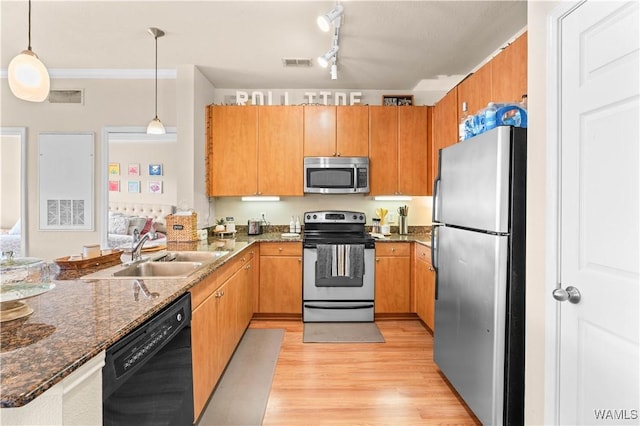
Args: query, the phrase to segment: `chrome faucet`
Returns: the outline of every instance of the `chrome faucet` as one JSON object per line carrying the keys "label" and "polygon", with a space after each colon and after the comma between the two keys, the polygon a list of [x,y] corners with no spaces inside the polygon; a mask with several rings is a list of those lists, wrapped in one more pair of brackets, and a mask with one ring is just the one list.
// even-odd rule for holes
{"label": "chrome faucet", "polygon": [[141,258],[141,253],[142,247],[145,241],[147,241],[150,237],[149,233],[144,234],[140,239],[139,232],[136,228],[134,231],[133,237],[131,257],[131,261],[135,261]]}

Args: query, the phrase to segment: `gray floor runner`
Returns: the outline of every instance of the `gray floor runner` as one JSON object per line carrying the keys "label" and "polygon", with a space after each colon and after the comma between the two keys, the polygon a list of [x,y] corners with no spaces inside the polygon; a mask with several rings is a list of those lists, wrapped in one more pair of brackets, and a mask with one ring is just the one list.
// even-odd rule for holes
{"label": "gray floor runner", "polygon": [[243,337],[197,425],[201,426],[220,425],[241,425],[246,426],[261,425],[267,403],[284,333],[284,329],[248,329]]}
{"label": "gray floor runner", "polygon": [[331,323],[304,323],[303,343],[330,343],[334,342],[347,343],[383,343],[384,339],[376,324],[371,322],[363,323],[349,323],[335,322]]}

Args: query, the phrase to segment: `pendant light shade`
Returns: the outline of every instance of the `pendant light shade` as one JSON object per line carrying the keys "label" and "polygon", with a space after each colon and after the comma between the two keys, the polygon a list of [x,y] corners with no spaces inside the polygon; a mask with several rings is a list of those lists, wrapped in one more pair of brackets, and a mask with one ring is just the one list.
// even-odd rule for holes
{"label": "pendant light shade", "polygon": [[157,111],[158,99],[157,89],[158,83],[158,68],[157,39],[165,34],[162,30],[152,27],[153,28],[148,28],[148,32],[154,37],[155,41],[155,116],[153,120],[148,124],[147,130],[147,134],[165,134],[166,131],[162,123],[158,117]]}
{"label": "pendant light shade", "polygon": [[11,60],[8,67],[8,81],[10,89],[15,96],[20,99],[33,102],[42,102],[47,98],[50,88],[50,79],[49,74],[46,68],[35,53],[31,49],[31,1],[29,0],[28,15],[28,45],[27,49],[23,51]]}

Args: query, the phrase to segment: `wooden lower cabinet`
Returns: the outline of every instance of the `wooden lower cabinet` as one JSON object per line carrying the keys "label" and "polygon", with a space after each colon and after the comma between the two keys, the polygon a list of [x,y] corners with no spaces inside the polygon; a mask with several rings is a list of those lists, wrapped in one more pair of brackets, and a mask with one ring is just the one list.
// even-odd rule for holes
{"label": "wooden lower cabinet", "polygon": [[421,244],[415,244],[415,260],[414,269],[415,285],[414,310],[422,321],[433,331],[435,330],[434,315],[435,317],[435,271],[431,263],[431,249]]}
{"label": "wooden lower cabinet", "polygon": [[375,313],[407,313],[411,312],[411,272],[410,243],[385,242],[376,244],[375,285]]}
{"label": "wooden lower cabinet", "polygon": [[253,315],[253,271],[255,259],[248,252],[241,254],[192,288],[192,319],[191,326],[194,396],[194,419],[198,419]]}
{"label": "wooden lower cabinet", "polygon": [[302,314],[302,244],[298,242],[278,242],[276,243],[260,243],[260,260],[259,313],[293,314]]}

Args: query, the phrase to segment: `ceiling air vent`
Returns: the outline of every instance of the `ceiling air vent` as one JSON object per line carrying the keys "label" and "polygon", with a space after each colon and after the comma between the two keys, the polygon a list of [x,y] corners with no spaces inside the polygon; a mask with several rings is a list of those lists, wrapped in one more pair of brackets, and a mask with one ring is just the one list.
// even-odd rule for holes
{"label": "ceiling air vent", "polygon": [[282,58],[283,66],[286,67],[311,67],[312,63],[311,59],[309,58]]}
{"label": "ceiling air vent", "polygon": [[51,103],[74,104],[83,104],[83,90],[52,90],[49,92],[48,101]]}

